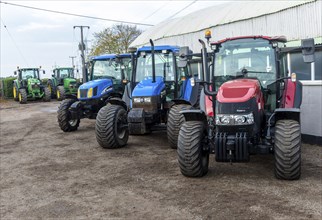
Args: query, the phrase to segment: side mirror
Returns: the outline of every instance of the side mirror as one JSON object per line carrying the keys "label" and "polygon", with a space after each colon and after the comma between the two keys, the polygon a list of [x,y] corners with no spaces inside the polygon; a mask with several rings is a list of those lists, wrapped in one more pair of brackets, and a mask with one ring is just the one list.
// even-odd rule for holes
{"label": "side mirror", "polygon": [[45,74],[45,70],[43,70],[43,74]]}
{"label": "side mirror", "polygon": [[17,73],[18,72],[14,71],[14,75],[17,75]]}
{"label": "side mirror", "polygon": [[188,58],[187,56],[189,53],[189,47],[180,47],[179,54],[178,67],[181,68],[186,67],[188,62]]}
{"label": "side mirror", "polygon": [[305,63],[311,63],[315,61],[314,53],[315,53],[314,39],[312,38],[308,39],[302,39],[301,44],[303,58]]}

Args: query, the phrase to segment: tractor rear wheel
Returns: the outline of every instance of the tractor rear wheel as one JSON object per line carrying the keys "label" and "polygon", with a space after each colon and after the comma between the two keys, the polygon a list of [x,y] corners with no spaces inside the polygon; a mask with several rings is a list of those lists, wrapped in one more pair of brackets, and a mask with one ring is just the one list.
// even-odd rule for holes
{"label": "tractor rear wheel", "polygon": [[204,132],[205,128],[204,123],[200,121],[186,121],[182,126],[179,133],[178,142],[178,147],[177,151],[180,170],[183,175],[189,177],[201,177],[207,174],[208,170],[209,160],[209,152],[203,149],[203,143],[205,136]]}
{"label": "tractor rear wheel", "polygon": [[19,89],[18,97],[20,104],[26,104],[27,102],[27,93],[26,89]]}
{"label": "tractor rear wheel", "polygon": [[81,119],[73,119],[71,118],[71,114],[69,110],[70,106],[77,100],[69,99],[64,99],[58,109],[58,119],[59,127],[65,132],[67,132],[76,131],[79,126],[80,120]]}
{"label": "tractor rear wheel", "polygon": [[301,134],[300,125],[298,121],[292,120],[280,120],[276,122],[275,131],[275,144],[274,148],[275,164],[275,174],[276,178],[280,179],[291,180],[296,180],[300,178],[301,174]]}
{"label": "tractor rear wheel", "polygon": [[51,98],[51,93],[48,87],[44,87],[44,91],[42,92],[44,92],[43,101],[48,102],[50,102]]}
{"label": "tractor rear wheel", "polygon": [[123,147],[127,144],[129,133],[127,125],[127,113],[125,109],[121,106],[108,104],[100,109],[96,118],[95,132],[97,141],[101,147],[110,149]]}
{"label": "tractor rear wheel", "polygon": [[187,109],[191,107],[190,105],[186,104],[178,104],[180,105],[176,105],[172,106],[169,112],[167,122],[167,134],[168,142],[170,146],[172,149],[176,149],[177,147],[178,137],[180,128],[185,121],[184,115],[179,112],[182,110]]}
{"label": "tractor rear wheel", "polygon": [[57,100],[60,101],[64,99],[65,97],[65,90],[63,86],[57,86],[56,92]]}
{"label": "tractor rear wheel", "polygon": [[13,95],[14,101],[19,101],[18,90],[16,86],[14,84],[13,87]]}

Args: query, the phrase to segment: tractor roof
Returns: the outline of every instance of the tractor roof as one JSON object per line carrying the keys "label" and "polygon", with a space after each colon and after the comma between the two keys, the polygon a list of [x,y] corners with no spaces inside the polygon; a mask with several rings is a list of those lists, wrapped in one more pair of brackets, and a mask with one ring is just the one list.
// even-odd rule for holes
{"label": "tractor roof", "polygon": [[57,67],[53,69],[55,70],[58,69],[56,70],[67,69],[75,69],[72,67]]}
{"label": "tractor roof", "polygon": [[122,58],[129,58],[132,56],[129,54],[105,54],[103,55],[95,56],[91,57],[91,60],[101,60],[112,59],[117,57]]}
{"label": "tractor roof", "polygon": [[256,35],[252,36],[242,36],[230,38],[228,38],[215,42],[211,42],[211,45],[216,45],[221,44],[225,42],[230,41],[242,39],[257,39],[259,38],[264,39],[270,41],[275,41],[285,43],[287,42],[287,40],[285,36],[276,36],[272,37],[259,35]]}
{"label": "tractor roof", "polygon": [[[159,46],[154,46],[154,50],[156,51],[169,50],[173,52],[178,52],[180,48],[179,46],[178,46],[163,45]],[[138,52],[145,51],[151,51],[151,46],[144,46],[140,48],[139,47]]]}
{"label": "tractor roof", "polygon": [[41,68],[37,67],[35,68],[20,68],[17,70],[35,70],[35,69],[39,70]]}

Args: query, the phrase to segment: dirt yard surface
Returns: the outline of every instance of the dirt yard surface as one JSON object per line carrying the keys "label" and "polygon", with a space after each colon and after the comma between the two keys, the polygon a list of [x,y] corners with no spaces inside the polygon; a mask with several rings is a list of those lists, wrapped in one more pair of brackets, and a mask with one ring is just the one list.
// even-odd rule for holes
{"label": "dirt yard surface", "polygon": [[130,137],[128,146],[121,149],[110,150],[99,148],[95,138],[95,120],[82,119],[78,132],[63,133],[58,126],[56,115],[59,102],[53,101],[49,103],[33,102],[23,105],[12,102],[1,102],[0,113],[1,121],[0,174],[0,219],[32,219],[36,218],[71,219],[95,219],[99,218],[136,219],[322,219],[322,147],[302,144],[302,178],[298,181],[283,181],[275,179],[273,172],[273,156],[252,156],[251,162],[238,164],[216,163],[212,154],[209,173],[203,178],[196,179],[183,177],[179,171],[175,150],[169,149],[165,132],[154,133],[150,135]]}

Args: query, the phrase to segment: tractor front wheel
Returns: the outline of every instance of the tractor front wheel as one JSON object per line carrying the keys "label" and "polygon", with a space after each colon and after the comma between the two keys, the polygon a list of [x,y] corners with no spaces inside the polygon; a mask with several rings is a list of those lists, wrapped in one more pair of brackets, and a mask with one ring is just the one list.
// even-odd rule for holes
{"label": "tractor front wheel", "polygon": [[47,86],[50,92],[51,96],[51,98],[55,98],[56,93],[54,85],[52,80],[48,80]]}
{"label": "tractor front wheel", "polygon": [[14,84],[13,87],[13,93],[14,101],[19,101],[18,89],[17,88]]}
{"label": "tractor front wheel", "polygon": [[167,122],[167,134],[168,142],[170,146],[172,149],[176,149],[177,147],[178,137],[180,128],[185,121],[184,115],[179,112],[182,110],[187,109],[191,107],[190,105],[186,104],[178,104],[180,105],[176,105],[172,106],[169,112]]}
{"label": "tractor front wheel", "polygon": [[201,177],[207,174],[208,170],[209,160],[209,152],[203,149],[203,145],[205,136],[204,132],[205,130],[205,126],[203,122],[199,121],[186,121],[182,126],[179,133],[178,142],[178,146],[177,151],[180,170],[183,175],[189,177]]}
{"label": "tractor front wheel", "polygon": [[64,99],[58,109],[58,122],[61,129],[62,130],[65,132],[67,132],[76,131],[79,125],[80,121],[80,119],[73,119],[71,118],[71,114],[69,110],[70,106],[76,101],[72,99]]}
{"label": "tractor front wheel", "polygon": [[127,113],[125,109],[121,106],[108,104],[100,109],[96,118],[95,132],[97,141],[101,147],[110,149],[124,147],[127,143],[129,135],[129,131],[127,125]]}
{"label": "tractor front wheel", "polygon": [[301,174],[301,134],[300,125],[298,121],[292,120],[278,120],[275,127],[275,143],[274,147],[275,165],[275,174],[276,178],[280,179],[289,180],[296,180],[300,178]]}
{"label": "tractor front wheel", "polygon": [[27,102],[27,93],[26,89],[19,89],[18,97],[20,104],[26,104]]}
{"label": "tractor front wheel", "polygon": [[57,86],[56,92],[57,100],[60,101],[64,99],[65,97],[65,90],[63,86]]}
{"label": "tractor front wheel", "polygon": [[43,93],[44,91],[43,100],[43,101],[48,102],[51,100],[51,93],[48,87],[44,87]]}

